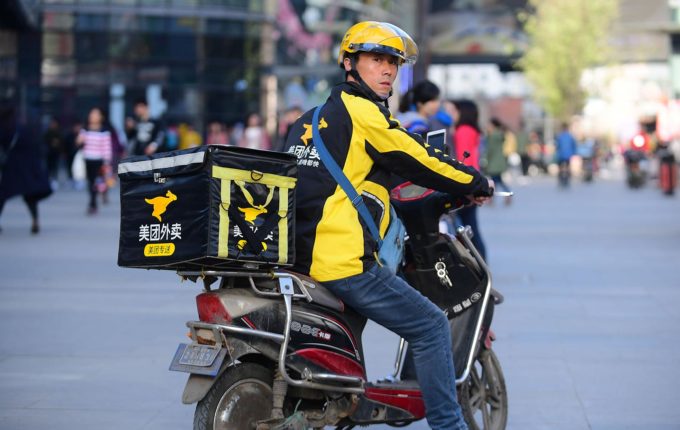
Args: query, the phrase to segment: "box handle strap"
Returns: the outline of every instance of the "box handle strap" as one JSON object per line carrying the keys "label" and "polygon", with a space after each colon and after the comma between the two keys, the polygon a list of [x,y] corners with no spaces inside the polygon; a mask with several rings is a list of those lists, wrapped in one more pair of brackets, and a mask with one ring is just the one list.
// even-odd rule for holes
{"label": "box handle strap", "polygon": [[233,206],[230,205],[227,211],[230,217],[237,225],[246,239],[246,243],[251,250],[256,254],[260,254],[264,249],[261,240],[257,236],[250,228],[245,220],[241,218]]}
{"label": "box handle strap", "polygon": [[275,226],[283,217],[278,212],[274,212],[258,229],[259,234],[257,234],[251,229],[246,221],[241,217],[233,206],[230,204],[227,210],[230,218],[239,228],[244,236],[246,243],[254,254],[258,255],[265,250],[263,242],[267,235],[273,230]]}

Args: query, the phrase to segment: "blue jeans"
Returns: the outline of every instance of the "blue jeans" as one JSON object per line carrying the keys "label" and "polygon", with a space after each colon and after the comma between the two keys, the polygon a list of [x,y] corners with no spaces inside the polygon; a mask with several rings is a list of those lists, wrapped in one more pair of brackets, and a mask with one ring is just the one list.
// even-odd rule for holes
{"label": "blue jeans", "polygon": [[440,309],[402,279],[376,264],[369,270],[361,274],[338,280],[322,283],[333,293],[358,312],[404,338],[409,344],[409,348],[413,353],[417,376],[422,392],[428,424],[433,430],[466,430],[467,426],[456,398],[455,374],[453,360],[450,330],[448,319]]}

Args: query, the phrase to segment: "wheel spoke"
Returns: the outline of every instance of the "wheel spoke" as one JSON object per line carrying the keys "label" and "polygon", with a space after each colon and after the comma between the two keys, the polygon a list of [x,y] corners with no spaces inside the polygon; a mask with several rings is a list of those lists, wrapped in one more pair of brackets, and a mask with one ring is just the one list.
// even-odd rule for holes
{"label": "wheel spoke", "polygon": [[474,388],[481,389],[483,386],[482,382],[479,376],[478,372],[476,368],[473,368],[471,372],[470,373],[470,378],[471,384]]}
{"label": "wheel spoke", "polygon": [[483,399],[480,392],[478,391],[474,391],[476,392],[471,392],[469,398],[469,402],[470,406],[473,411],[481,408],[483,404]]}
{"label": "wheel spoke", "polygon": [[499,396],[487,394],[487,403],[491,408],[493,410],[498,410],[500,409],[502,405],[502,401],[500,397]]}
{"label": "wheel spoke", "polygon": [[482,416],[483,428],[485,430],[490,430],[491,420],[490,414],[486,405],[482,405],[481,412]]}

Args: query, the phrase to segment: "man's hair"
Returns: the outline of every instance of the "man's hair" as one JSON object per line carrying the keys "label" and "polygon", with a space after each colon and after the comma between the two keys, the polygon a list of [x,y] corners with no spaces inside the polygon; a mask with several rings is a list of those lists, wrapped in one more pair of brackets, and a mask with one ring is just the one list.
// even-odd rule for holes
{"label": "man's hair", "polygon": [[141,104],[145,106],[148,106],[146,99],[142,98],[138,98],[140,99],[136,99],[134,103],[134,106],[140,105]]}
{"label": "man's hair", "polygon": [[429,102],[429,101],[438,99],[440,95],[440,90],[436,84],[428,80],[423,80],[418,83],[411,89],[405,93],[400,102],[399,108],[400,112],[406,112],[419,103],[423,104]]}

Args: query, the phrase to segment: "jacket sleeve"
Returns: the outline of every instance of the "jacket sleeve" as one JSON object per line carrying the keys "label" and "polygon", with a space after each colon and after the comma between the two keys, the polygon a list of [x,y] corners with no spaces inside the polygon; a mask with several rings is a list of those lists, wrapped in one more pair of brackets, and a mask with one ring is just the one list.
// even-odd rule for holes
{"label": "jacket sleeve", "polygon": [[374,109],[365,109],[366,115],[357,116],[358,125],[364,128],[366,137],[366,151],[376,164],[401,176],[419,185],[456,195],[463,195],[489,191],[488,182],[482,174],[471,166],[467,166],[451,158],[440,150],[426,144],[420,136],[408,132],[400,126],[398,122],[386,110],[373,103]]}

